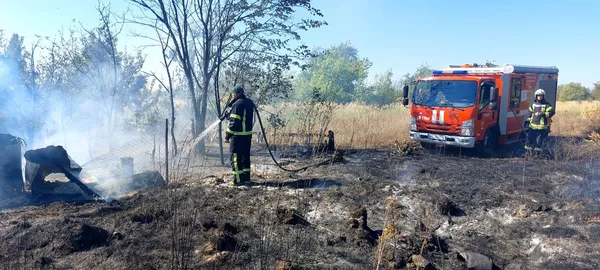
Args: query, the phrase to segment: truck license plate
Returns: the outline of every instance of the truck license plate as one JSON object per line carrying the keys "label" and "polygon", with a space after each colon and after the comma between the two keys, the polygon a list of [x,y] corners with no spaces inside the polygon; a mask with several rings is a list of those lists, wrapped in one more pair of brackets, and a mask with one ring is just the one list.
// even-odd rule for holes
{"label": "truck license plate", "polygon": [[441,141],[445,141],[445,137],[444,135],[430,134],[430,138],[436,140]]}

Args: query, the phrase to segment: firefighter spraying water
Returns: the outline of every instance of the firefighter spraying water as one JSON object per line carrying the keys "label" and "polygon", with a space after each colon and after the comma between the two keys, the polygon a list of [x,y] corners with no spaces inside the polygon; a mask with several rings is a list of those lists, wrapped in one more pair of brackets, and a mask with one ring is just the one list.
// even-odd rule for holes
{"label": "firefighter spraying water", "polygon": [[233,174],[233,184],[238,185],[250,182],[251,165],[250,158],[250,154],[252,138],[253,119],[255,107],[254,102],[245,95],[243,88],[238,86],[233,89],[231,95],[232,100],[227,106],[231,110],[219,119],[228,118],[230,123],[226,131],[225,142],[230,144],[230,158]]}
{"label": "firefighter spraying water", "polygon": [[[319,163],[310,165],[295,169],[289,169],[282,166],[275,158],[271,150],[267,139],[266,134],[258,109],[252,100],[247,97],[243,88],[239,86],[232,89],[230,98],[221,116],[194,139],[192,144],[196,144],[205,137],[210,132],[217,128],[218,124],[225,120],[229,120],[229,124],[226,130],[225,142],[230,144],[230,159],[233,175],[232,185],[238,185],[250,183],[251,166],[250,157],[250,152],[254,123],[254,113],[258,120],[262,136],[272,161],[281,169],[288,172],[299,172],[311,167],[323,165],[339,158],[335,155],[329,159]],[[328,150],[333,151],[333,149]]]}
{"label": "firefighter spraying water", "polygon": [[232,89],[230,98],[222,115],[195,139],[195,142],[199,141],[211,131],[217,127],[219,123],[225,120],[229,120],[229,124],[226,130],[225,142],[230,144],[230,158],[233,175],[233,185],[238,185],[250,183],[251,166],[250,157],[250,152],[254,123],[254,112],[258,120],[262,136],[272,161],[281,169],[288,172],[299,172],[311,167],[323,165],[339,158],[336,154],[331,158],[319,163],[310,165],[295,169],[289,169],[284,167],[277,161],[270,148],[264,127],[257,107],[252,100],[247,97],[243,88],[239,86]]}

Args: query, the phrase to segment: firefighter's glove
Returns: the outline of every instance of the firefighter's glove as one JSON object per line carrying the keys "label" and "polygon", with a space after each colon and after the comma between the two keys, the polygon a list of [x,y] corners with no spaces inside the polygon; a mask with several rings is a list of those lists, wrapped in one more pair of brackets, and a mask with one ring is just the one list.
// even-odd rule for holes
{"label": "firefighter's glove", "polygon": [[541,116],[544,114],[541,112],[537,112],[536,111],[535,116]]}
{"label": "firefighter's glove", "polygon": [[222,121],[226,119],[229,118],[230,112],[228,111],[226,112],[224,112],[222,116],[219,118],[221,122]]}

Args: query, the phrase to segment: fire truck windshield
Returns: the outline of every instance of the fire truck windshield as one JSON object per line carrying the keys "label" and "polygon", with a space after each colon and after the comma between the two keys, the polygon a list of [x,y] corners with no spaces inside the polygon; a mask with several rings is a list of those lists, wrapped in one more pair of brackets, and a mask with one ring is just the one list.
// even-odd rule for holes
{"label": "fire truck windshield", "polygon": [[426,80],[417,82],[413,92],[412,99],[413,104],[432,107],[447,107],[464,108],[474,106],[476,102],[477,87],[478,83],[475,81],[449,80]]}

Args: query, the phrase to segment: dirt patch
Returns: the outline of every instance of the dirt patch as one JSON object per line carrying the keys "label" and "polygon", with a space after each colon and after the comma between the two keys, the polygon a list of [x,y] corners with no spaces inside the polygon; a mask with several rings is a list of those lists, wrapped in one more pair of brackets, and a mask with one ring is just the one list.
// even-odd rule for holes
{"label": "dirt patch", "polygon": [[62,227],[63,233],[55,245],[57,252],[64,252],[68,253],[86,251],[95,248],[108,245],[109,243],[109,238],[110,234],[105,229],[98,227],[87,225],[89,224],[74,222],[68,222]]}
{"label": "dirt patch", "polygon": [[131,218],[132,221],[144,224],[151,223],[156,220],[165,221],[170,219],[170,215],[165,209],[161,208],[153,208],[146,205],[139,208],[132,213]]}
{"label": "dirt patch", "polygon": [[88,251],[95,248],[109,245],[109,241],[110,233],[105,229],[87,224],[82,222],[65,219],[59,220],[54,220],[36,225],[26,229],[18,226],[13,229],[16,234],[22,234],[24,238],[31,240],[29,245],[25,247],[20,247],[18,242],[12,243],[14,248],[19,249],[26,248],[26,249],[50,247],[50,249],[54,254],[61,255],[65,255],[77,252]]}
{"label": "dirt patch", "polygon": [[[72,267],[70,266],[59,266],[62,259],[71,256],[80,256],[76,254],[85,254],[108,248],[111,244],[111,234],[105,229],[99,226],[84,221],[76,220],[69,218],[50,218],[39,215],[31,219],[24,217],[25,221],[18,221],[12,220],[7,223],[14,223],[14,225],[7,226],[0,237],[0,249],[5,250],[10,255],[0,259],[0,265],[11,265],[18,268],[27,269],[64,269]],[[24,255],[27,259],[23,260]],[[4,227],[3,223],[0,227]]]}

